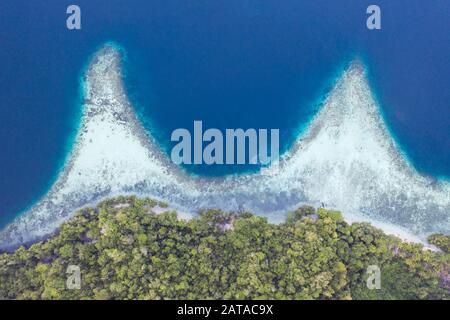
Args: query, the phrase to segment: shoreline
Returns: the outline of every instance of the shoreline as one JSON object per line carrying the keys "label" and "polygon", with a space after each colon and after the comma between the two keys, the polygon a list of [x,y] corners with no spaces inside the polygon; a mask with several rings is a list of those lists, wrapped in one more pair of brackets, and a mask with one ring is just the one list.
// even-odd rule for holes
{"label": "shoreline", "polygon": [[[367,223],[374,228],[381,230],[384,235],[389,236],[393,236],[403,243],[420,244],[423,250],[428,250],[436,252],[440,252],[440,249],[435,246],[428,243],[426,239],[418,237],[399,227],[378,221],[367,221],[357,215],[350,215],[339,211],[342,215],[344,222],[351,226],[355,223]],[[158,215],[166,212],[175,211],[177,215],[178,220],[188,221],[199,218],[198,213],[188,212],[167,203],[167,207],[163,207],[158,204],[151,208],[154,214]],[[128,195],[115,195],[111,197],[105,197],[94,203],[88,204],[75,210],[71,216],[64,222],[68,221],[73,218],[75,214],[81,210],[94,208],[102,202],[120,197],[136,196],[137,198],[144,199],[147,197],[141,197],[138,195],[129,193]],[[59,232],[59,226],[51,232],[31,241],[23,243],[19,246],[23,246],[27,249],[36,243],[45,242],[56,236]],[[270,224],[278,225],[286,222],[287,213],[303,205],[310,205],[303,203],[283,213],[282,219],[272,220],[270,218],[252,212],[253,215],[267,218],[267,222]],[[0,248],[0,254],[13,252],[19,248],[15,246],[13,247],[4,247]],[[152,199],[159,202],[164,202],[164,199]],[[118,203],[114,207],[119,207],[123,204]],[[329,208],[324,208],[327,210],[334,210]],[[208,208],[214,210],[218,208]]]}
{"label": "shoreline", "polygon": [[119,194],[132,194],[164,200],[185,213],[207,208],[216,208],[226,211],[246,210],[273,220],[280,220],[288,209],[303,203],[319,207],[322,203],[343,212],[344,217],[354,211],[365,222],[379,221],[386,229],[397,224],[412,234],[404,239],[419,239],[431,231],[450,231],[450,184],[421,176],[402,156],[394,140],[390,135],[370,91],[363,67],[359,61],[353,62],[343,73],[317,113],[302,134],[281,158],[279,170],[268,170],[263,172],[219,177],[193,177],[173,164],[142,125],[128,99],[122,78],[121,51],[107,44],[94,55],[84,78],[85,97],[79,129],[74,146],[64,168],[47,194],[27,211],[0,231],[0,248],[19,245],[49,234],[72,215],[75,210]]}

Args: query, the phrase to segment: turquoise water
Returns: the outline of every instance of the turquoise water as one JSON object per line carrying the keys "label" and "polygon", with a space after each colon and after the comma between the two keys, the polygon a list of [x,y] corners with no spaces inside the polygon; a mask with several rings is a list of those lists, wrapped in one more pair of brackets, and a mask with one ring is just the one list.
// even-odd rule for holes
{"label": "turquoise water", "polygon": [[[0,137],[0,225],[4,225],[47,191],[60,170],[73,143],[81,112],[80,80],[91,55],[106,41],[113,41],[121,45],[127,52],[125,82],[132,101],[147,128],[169,154],[172,145],[169,134],[176,128],[192,129],[194,120],[202,120],[205,128],[280,128],[281,151],[288,150],[296,136],[314,115],[336,78],[352,58],[359,57],[366,63],[372,85],[390,129],[413,165],[422,173],[443,178],[450,177],[450,84],[448,59],[450,51],[449,27],[450,5],[447,1],[376,1],[382,9],[382,31],[370,31],[365,27],[366,11],[369,1],[286,1],[282,3],[274,0],[192,1],[107,1],[76,1],[82,11],[82,31],[69,31],[65,28],[66,8],[72,1],[45,1],[5,0],[0,3]],[[254,166],[204,166],[184,166],[191,173],[201,175],[223,175],[259,170]]]}

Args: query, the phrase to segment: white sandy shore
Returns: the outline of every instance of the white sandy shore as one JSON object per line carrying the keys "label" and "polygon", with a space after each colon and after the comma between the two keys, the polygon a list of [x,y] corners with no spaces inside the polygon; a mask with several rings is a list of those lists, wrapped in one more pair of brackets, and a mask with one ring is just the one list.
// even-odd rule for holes
{"label": "white sandy shore", "polygon": [[426,235],[435,232],[450,233],[450,183],[421,176],[411,167],[399,151],[385,125],[373,97],[363,67],[355,61],[343,74],[304,134],[299,138],[290,152],[283,157],[278,170],[268,170],[262,173],[220,178],[206,178],[190,177],[172,163],[160,150],[152,137],[144,130],[127,98],[121,78],[120,52],[112,46],[104,46],[93,59],[85,77],[85,103],[81,126],[74,148],[64,169],[48,193],[27,212],[0,231],[0,249],[6,249],[39,239],[52,232],[78,208],[93,204],[106,197],[124,194],[134,194],[163,200],[187,215],[194,214],[198,209],[215,207],[225,210],[248,210],[268,217],[270,221],[278,222],[284,219],[286,211],[302,203],[340,209],[348,219],[371,222],[388,232],[393,230],[409,241],[423,241]]}

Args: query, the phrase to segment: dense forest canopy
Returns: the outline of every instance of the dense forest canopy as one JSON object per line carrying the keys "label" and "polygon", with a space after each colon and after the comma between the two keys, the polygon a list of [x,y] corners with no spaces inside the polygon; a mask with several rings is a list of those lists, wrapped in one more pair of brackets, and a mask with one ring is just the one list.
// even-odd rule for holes
{"label": "dense forest canopy", "polygon": [[[441,248],[441,252],[425,251],[421,245],[402,242],[365,223],[346,224],[339,212],[309,207],[302,207],[288,214],[285,224],[269,224],[265,218],[246,213],[228,213],[217,210],[202,211],[198,217],[187,221],[181,219],[163,203],[152,200],[133,197],[120,197],[102,202],[95,208],[82,209],[69,221],[63,224],[55,235],[45,241],[34,244],[28,248],[22,247],[12,253],[0,253],[0,298],[5,299],[450,299],[450,237],[442,235],[432,235],[429,242]],[[80,271],[81,284],[79,289],[67,288],[69,266],[76,266]],[[380,289],[367,287],[370,265],[380,269]]]}

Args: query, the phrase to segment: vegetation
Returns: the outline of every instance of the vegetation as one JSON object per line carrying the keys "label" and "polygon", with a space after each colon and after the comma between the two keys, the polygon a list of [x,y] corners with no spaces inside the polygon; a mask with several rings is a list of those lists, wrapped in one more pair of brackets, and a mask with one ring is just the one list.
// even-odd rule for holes
{"label": "vegetation", "polygon": [[428,242],[433,245],[437,247],[446,253],[450,253],[450,236],[441,234],[434,234],[428,237]]}
{"label": "vegetation", "polygon": [[[274,299],[450,299],[450,254],[423,250],[422,245],[403,243],[397,238],[388,236],[366,223],[346,224],[339,212],[303,207],[289,214],[285,224],[268,224],[265,218],[246,213],[227,213],[216,210],[202,211],[198,218],[185,221],[177,218],[176,212],[165,209],[167,205],[151,200],[132,197],[119,197],[99,204],[96,208],[79,210],[71,220],[63,224],[56,235],[27,249],[22,247],[12,253],[0,254],[0,299]],[[375,264],[381,269],[381,289],[367,289],[367,267]],[[67,289],[68,265],[79,266],[81,273],[81,289]]]}

